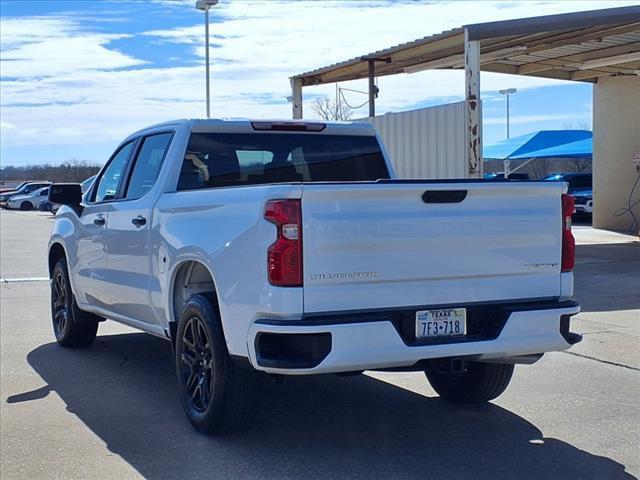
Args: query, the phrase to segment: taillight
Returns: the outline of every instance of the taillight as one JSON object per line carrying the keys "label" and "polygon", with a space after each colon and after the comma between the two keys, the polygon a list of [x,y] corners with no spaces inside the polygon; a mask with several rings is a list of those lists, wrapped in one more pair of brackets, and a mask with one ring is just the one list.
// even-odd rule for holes
{"label": "taillight", "polygon": [[301,204],[300,200],[290,199],[271,200],[266,203],[264,217],[268,221],[274,223],[277,228],[277,239],[268,249],[267,258],[268,278],[270,283],[275,286],[292,287],[299,287],[303,285],[302,270],[302,235]]}
{"label": "taillight", "polygon": [[561,272],[569,272],[573,270],[575,261],[575,240],[571,231],[572,221],[572,216],[575,210],[575,199],[570,195],[566,194],[562,194],[561,200],[562,204],[562,253]]}

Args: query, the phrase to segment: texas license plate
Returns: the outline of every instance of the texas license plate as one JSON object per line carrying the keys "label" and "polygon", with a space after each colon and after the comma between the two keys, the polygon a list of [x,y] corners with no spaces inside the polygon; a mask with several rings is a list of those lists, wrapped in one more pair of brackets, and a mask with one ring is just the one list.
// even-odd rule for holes
{"label": "texas license plate", "polygon": [[425,310],[416,312],[415,333],[416,339],[452,337],[458,337],[466,335],[466,308],[455,308],[453,309]]}

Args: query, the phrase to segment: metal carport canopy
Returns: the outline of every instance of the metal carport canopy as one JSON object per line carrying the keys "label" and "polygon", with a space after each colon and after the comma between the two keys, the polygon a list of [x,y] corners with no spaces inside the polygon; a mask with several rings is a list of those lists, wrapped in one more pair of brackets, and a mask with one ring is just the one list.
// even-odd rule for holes
{"label": "metal carport canopy", "polygon": [[302,118],[302,87],[369,78],[370,117],[374,114],[375,90],[374,77],[436,69],[465,69],[465,96],[467,103],[467,156],[470,177],[482,174],[481,137],[481,118],[478,103],[480,96],[480,70],[493,72],[597,83],[597,77],[615,75],[640,75],[640,6],[625,7],[468,25],[367,54],[291,77],[293,118]]}
{"label": "metal carport canopy", "polygon": [[483,71],[543,77],[568,80],[594,82],[599,76],[617,74],[637,74],[640,68],[640,6],[625,7],[468,25],[367,54],[291,77],[300,80],[302,87],[367,78],[370,58],[376,60],[375,76],[384,76],[433,69],[459,69],[464,67],[464,34],[466,29],[470,41],[481,40],[481,63]]}

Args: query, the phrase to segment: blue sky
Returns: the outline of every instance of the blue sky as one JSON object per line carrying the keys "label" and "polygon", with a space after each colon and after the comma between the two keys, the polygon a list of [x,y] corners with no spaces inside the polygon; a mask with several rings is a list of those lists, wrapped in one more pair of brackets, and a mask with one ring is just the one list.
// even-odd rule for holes
{"label": "blue sky", "polygon": [[[140,127],[174,118],[197,117],[204,115],[204,70],[203,19],[191,0],[71,1],[44,1],[0,0],[0,164],[60,163],[73,157],[103,163],[122,138]],[[223,0],[212,14],[212,75],[213,115],[221,117],[290,117],[288,76],[468,23],[619,6],[624,1],[518,1],[448,2],[346,0],[334,2]],[[591,127],[591,86],[587,84],[485,73],[482,77],[485,144],[501,140],[505,135],[505,102],[496,90],[508,87],[519,88],[511,101],[512,136],[540,129],[578,128]],[[462,71],[437,71],[381,78],[377,112],[397,111],[461,100],[464,81]],[[304,89],[305,100],[311,101],[319,95],[334,95],[333,85]],[[364,81],[342,83],[343,87],[366,90]],[[353,104],[365,101],[357,94],[347,94]],[[305,117],[315,117],[306,103]],[[355,115],[366,116],[366,107]]]}

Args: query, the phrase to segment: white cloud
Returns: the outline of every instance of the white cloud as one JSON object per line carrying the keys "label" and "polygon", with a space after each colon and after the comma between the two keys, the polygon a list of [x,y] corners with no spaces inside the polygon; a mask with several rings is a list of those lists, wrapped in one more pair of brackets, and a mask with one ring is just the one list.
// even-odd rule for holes
{"label": "white cloud", "polygon": [[[2,147],[38,143],[63,145],[84,144],[111,139],[115,142],[128,133],[145,125],[172,118],[201,116],[204,111],[203,21],[196,11],[194,26],[146,32],[135,40],[143,42],[178,43],[189,45],[197,62],[192,66],[155,67],[115,49],[110,42],[131,36],[123,22],[121,34],[91,31],[73,16],[1,18],[0,30],[2,82]],[[468,23],[599,8],[622,4],[626,2],[545,2],[523,1],[504,4],[486,2],[392,3],[370,2],[268,2],[224,1],[211,12],[215,20],[211,29],[215,46],[212,50],[212,99],[214,115],[233,117],[289,117],[290,108],[285,99],[290,93],[289,76]],[[445,98],[462,98],[464,80],[461,72],[439,71],[381,78],[378,111],[401,110],[421,102]],[[507,84],[522,89],[567,83],[543,78],[506,76],[486,73],[482,77],[483,90],[496,90]],[[181,8],[193,10],[193,1],[157,0],[158,8]],[[334,94],[334,87],[330,85],[304,89],[308,102],[317,94]],[[353,103],[362,103],[366,98],[357,94],[346,94]],[[365,82],[346,82],[345,87],[366,89]],[[306,104],[305,114],[314,116]],[[92,14],[89,7],[83,14]]]}
{"label": "white cloud", "polygon": [[18,128],[18,127],[10,123],[2,121],[0,121],[0,127],[1,129],[10,130],[14,130]]}
{"label": "white cloud", "polygon": [[84,31],[79,24],[70,18],[46,17],[32,17],[28,18],[2,18],[0,32],[0,43],[2,47],[2,56],[0,66],[3,76],[22,78],[56,76],[83,70],[109,69],[124,68],[144,64],[145,62],[106,47],[111,41],[132,36],[127,34],[107,34]]}

